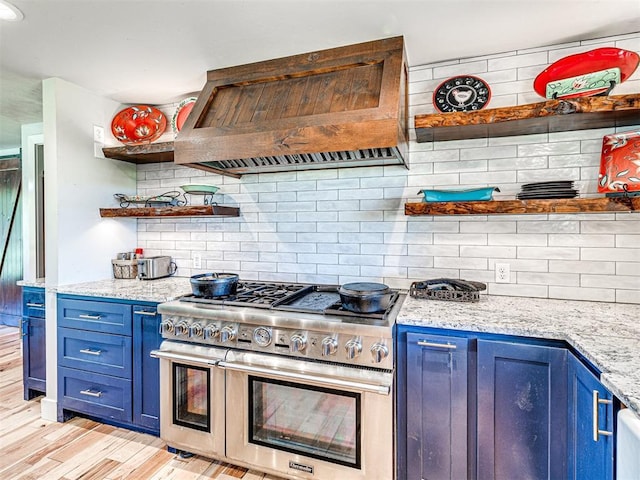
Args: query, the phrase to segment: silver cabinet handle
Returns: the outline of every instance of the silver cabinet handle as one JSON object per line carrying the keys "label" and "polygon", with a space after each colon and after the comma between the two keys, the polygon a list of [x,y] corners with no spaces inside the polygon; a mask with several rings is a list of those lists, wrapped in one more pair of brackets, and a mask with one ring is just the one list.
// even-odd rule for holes
{"label": "silver cabinet handle", "polygon": [[94,320],[100,320],[102,317],[99,315],[80,314],[79,317],[79,318],[83,319]]}
{"label": "silver cabinet handle", "polygon": [[102,392],[100,391],[95,392],[88,389],[89,390],[83,390],[79,392],[84,395],[98,398],[102,396]]}
{"label": "silver cabinet handle", "polygon": [[135,311],[132,313],[145,316],[153,316],[157,315],[157,312],[139,311]]}
{"label": "silver cabinet handle", "polygon": [[42,303],[35,303],[27,302],[26,305],[28,307],[39,308],[43,308],[44,306],[44,304]]}
{"label": "silver cabinet handle", "polygon": [[99,356],[103,353],[101,352],[103,351],[99,350],[85,349],[81,349],[80,352],[81,353],[97,356]]}
{"label": "silver cabinet handle", "polygon": [[219,368],[233,370],[245,373],[253,373],[267,375],[278,378],[282,378],[305,381],[309,381],[323,385],[352,388],[365,392],[381,394],[382,395],[390,395],[390,385],[375,385],[335,378],[323,377],[308,374],[265,368],[249,365],[226,362],[223,361],[218,363]]}
{"label": "silver cabinet handle", "polygon": [[445,344],[437,343],[421,340],[417,342],[417,345],[422,346],[439,348],[450,349],[452,350],[457,348],[457,346],[452,344]]}
{"label": "silver cabinet handle", "polygon": [[612,404],[612,400],[599,398],[599,393],[597,390],[593,390],[593,438],[594,442],[599,441],[599,435],[608,436],[612,436],[614,432],[599,429],[599,405],[603,404],[607,405]]}

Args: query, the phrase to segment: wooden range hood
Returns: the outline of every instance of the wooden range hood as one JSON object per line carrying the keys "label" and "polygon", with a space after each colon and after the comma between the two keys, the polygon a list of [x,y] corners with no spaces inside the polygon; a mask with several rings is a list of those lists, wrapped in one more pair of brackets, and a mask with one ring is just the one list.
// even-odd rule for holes
{"label": "wooden range hood", "polygon": [[403,36],[239,66],[209,71],[207,81],[182,129],[174,141],[176,163],[236,177],[242,174],[310,169],[398,164],[407,167],[408,136],[407,75]]}

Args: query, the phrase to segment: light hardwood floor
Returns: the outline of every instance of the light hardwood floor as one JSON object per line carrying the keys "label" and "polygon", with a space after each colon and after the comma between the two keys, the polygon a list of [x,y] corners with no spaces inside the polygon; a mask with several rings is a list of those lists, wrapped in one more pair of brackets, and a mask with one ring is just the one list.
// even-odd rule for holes
{"label": "light hardwood floor", "polygon": [[64,423],[46,421],[40,418],[40,398],[29,401],[23,401],[21,348],[18,329],[0,325],[0,480],[116,480],[123,479],[146,480],[202,480],[206,479],[227,480],[237,479],[250,480],[281,480],[276,477],[197,456],[185,459],[168,452],[165,443],[156,437],[106,425],[87,419],[76,417]]}

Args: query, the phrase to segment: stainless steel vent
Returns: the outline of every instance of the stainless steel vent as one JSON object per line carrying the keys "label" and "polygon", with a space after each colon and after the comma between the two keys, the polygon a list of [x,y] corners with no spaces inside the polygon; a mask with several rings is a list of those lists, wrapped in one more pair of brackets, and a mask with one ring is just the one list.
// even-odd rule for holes
{"label": "stainless steel vent", "polygon": [[225,171],[230,173],[241,174],[287,171],[293,167],[302,166],[306,169],[333,167],[346,167],[367,166],[387,164],[395,164],[402,161],[402,156],[396,147],[388,148],[375,148],[352,151],[322,152],[318,153],[255,157],[207,162],[201,162],[200,165]]}

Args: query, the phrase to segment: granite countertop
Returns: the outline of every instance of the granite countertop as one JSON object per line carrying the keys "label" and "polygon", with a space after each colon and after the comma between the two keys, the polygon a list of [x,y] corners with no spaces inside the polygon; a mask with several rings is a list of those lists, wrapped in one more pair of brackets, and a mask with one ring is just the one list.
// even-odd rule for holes
{"label": "granite countertop", "polygon": [[566,341],[601,371],[601,383],[640,417],[640,309],[640,305],[598,302],[557,300],[517,297],[489,296],[483,295],[479,302],[467,303],[440,301],[407,297],[396,320],[397,324],[469,331],[561,340]]}
{"label": "granite countertop", "polygon": [[149,280],[127,279],[112,279],[51,287],[49,290],[61,294],[69,294],[111,298],[140,301],[156,302],[160,303],[174,300],[186,294],[192,293],[189,277],[169,277],[159,279]]}

